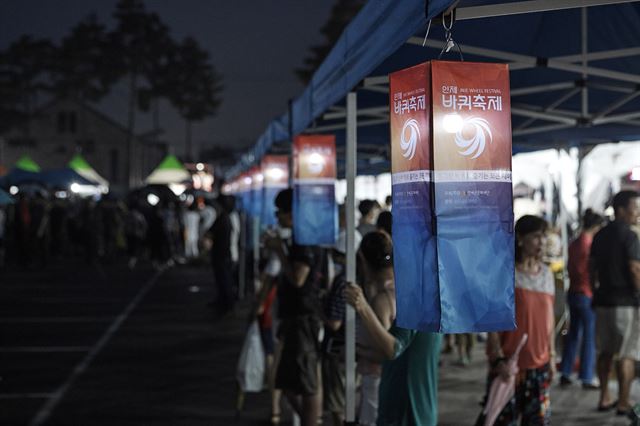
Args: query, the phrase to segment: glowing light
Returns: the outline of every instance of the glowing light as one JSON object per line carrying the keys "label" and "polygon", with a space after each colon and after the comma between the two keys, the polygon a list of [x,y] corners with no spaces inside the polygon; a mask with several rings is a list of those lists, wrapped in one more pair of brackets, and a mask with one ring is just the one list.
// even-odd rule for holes
{"label": "glowing light", "polygon": [[61,199],[66,199],[67,197],[67,192],[65,191],[56,191],[55,193],[55,197]]}
{"label": "glowing light", "polygon": [[152,193],[149,193],[147,196],[147,201],[151,206],[155,206],[159,203],[160,199],[158,196]]}
{"label": "glowing light", "polygon": [[203,163],[197,163],[196,165],[196,169],[199,171],[203,171],[204,169],[205,168]]}
{"label": "glowing light", "polygon": [[243,180],[244,184],[249,185],[253,182],[252,181],[251,177],[247,177],[249,176],[245,177],[244,178]]}
{"label": "glowing light", "polygon": [[266,174],[269,180],[274,181],[279,181],[284,178],[285,174],[284,170],[281,169],[281,168],[273,167],[266,170]]}
{"label": "glowing light", "polygon": [[70,186],[70,190],[75,193],[76,193],[80,192],[81,188],[79,184],[74,182]]}
{"label": "glowing light", "polygon": [[325,159],[320,153],[314,152],[309,155],[308,160],[308,167],[310,172],[314,174],[319,174],[323,170],[325,163]]}
{"label": "glowing light", "polygon": [[253,176],[258,183],[263,181],[264,179],[264,177],[262,173],[258,173]]}
{"label": "glowing light", "polygon": [[633,181],[640,181],[640,167],[634,167],[632,170],[630,178]]}
{"label": "glowing light", "polygon": [[11,186],[9,190],[10,194],[12,195],[16,195],[19,191],[18,187],[16,186]]}
{"label": "glowing light", "polygon": [[445,132],[454,134],[459,132],[462,128],[463,124],[463,118],[458,114],[454,113],[452,114],[448,114],[444,116],[442,124]]}

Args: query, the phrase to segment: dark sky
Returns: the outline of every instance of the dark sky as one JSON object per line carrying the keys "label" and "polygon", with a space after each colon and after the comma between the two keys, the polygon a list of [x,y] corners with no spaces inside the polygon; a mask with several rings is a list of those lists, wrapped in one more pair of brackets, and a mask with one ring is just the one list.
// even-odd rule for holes
{"label": "dark sky", "polygon": [[[209,50],[212,62],[224,77],[223,104],[217,116],[194,125],[193,130],[194,153],[197,149],[215,145],[236,146],[247,146],[254,143],[270,119],[286,111],[288,98],[297,96],[304,88],[292,72],[295,67],[301,65],[308,47],[323,42],[319,30],[328,17],[333,0],[253,0],[247,1],[223,0],[146,0],[147,9],[157,12],[169,27],[177,40],[192,35],[205,48]],[[51,38],[57,42],[81,19],[93,11],[110,30],[115,26],[111,16],[117,0],[1,0],[0,5],[0,50],[23,34]],[[185,125],[168,103],[163,102],[161,108],[161,125],[166,131],[162,138],[171,143],[177,154],[183,153]],[[99,105],[100,109],[122,123],[126,123],[127,89],[120,83],[106,100]],[[150,116],[141,116],[136,127],[137,133],[151,130]]]}

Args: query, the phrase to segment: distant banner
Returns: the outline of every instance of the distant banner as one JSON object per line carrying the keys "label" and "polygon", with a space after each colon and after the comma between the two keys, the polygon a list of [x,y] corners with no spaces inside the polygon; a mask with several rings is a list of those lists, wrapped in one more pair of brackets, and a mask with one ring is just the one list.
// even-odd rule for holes
{"label": "distant banner", "polygon": [[336,243],[338,231],[337,208],[335,198],[336,162],[335,139],[334,135],[302,135],[295,138],[293,149],[294,170],[293,233],[296,243],[302,245],[332,245]]}
{"label": "distant banner", "polygon": [[249,172],[251,177],[250,206],[249,212],[252,217],[260,219],[261,215],[262,206],[262,202],[263,176],[260,167],[253,167]]}
{"label": "distant banner", "polygon": [[268,155],[264,157],[261,164],[263,179],[262,206],[261,215],[261,223],[265,226],[273,226],[277,224],[274,202],[275,198],[280,191],[288,187],[289,175],[289,156]]}
{"label": "distant banner", "polygon": [[[398,299],[398,325],[410,328],[448,333],[508,330],[514,328],[514,245],[511,170],[511,136],[508,67],[501,64],[433,61],[391,74],[390,85],[394,220],[394,254]],[[422,264],[409,266],[406,260],[413,253],[422,253]],[[426,94],[425,108],[419,97],[424,90]],[[415,160],[420,153],[424,160]]]}
{"label": "distant banner", "polygon": [[245,172],[238,177],[237,190],[237,195],[240,203],[240,207],[243,212],[250,215],[251,203],[251,193],[252,179],[249,173]]}

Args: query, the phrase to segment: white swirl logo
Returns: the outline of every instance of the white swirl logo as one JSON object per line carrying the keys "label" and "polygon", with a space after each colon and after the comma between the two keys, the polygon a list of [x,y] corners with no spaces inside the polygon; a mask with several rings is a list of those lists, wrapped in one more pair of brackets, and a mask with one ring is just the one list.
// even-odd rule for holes
{"label": "white swirl logo", "polygon": [[[470,117],[464,121],[462,128],[456,132],[455,139],[455,144],[461,149],[458,153],[466,157],[471,156],[472,160],[477,158],[484,152],[487,136],[490,144],[492,141],[492,133],[487,120],[476,117]],[[474,130],[472,136],[468,139],[463,136],[462,131],[467,125],[472,126]]]}
{"label": "white swirl logo", "polygon": [[[400,145],[403,152],[402,154],[404,158],[406,158],[410,160],[414,157],[418,141],[420,138],[420,132],[419,125],[416,119],[408,119],[404,124],[401,133],[401,141]],[[408,140],[406,139],[407,128],[410,134]]]}

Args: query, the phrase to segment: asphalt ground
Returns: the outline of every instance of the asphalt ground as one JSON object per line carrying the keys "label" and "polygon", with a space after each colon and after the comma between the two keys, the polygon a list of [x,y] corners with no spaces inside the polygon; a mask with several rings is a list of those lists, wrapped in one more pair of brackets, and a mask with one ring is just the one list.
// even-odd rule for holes
{"label": "asphalt ground", "polygon": [[[247,395],[242,413],[236,414],[237,390],[234,377],[236,364],[246,327],[247,303],[241,305],[235,314],[220,319],[207,304],[215,295],[211,270],[205,266],[178,266],[159,273],[147,266],[130,270],[123,264],[93,265],[71,260],[62,260],[44,270],[4,270],[0,274],[0,426],[37,425],[253,425],[265,424],[269,414],[269,399],[266,392]],[[472,425],[479,412],[486,372],[482,344],[477,344],[471,365],[465,368],[455,366],[455,355],[443,355],[439,388],[440,425]],[[552,423],[560,425],[628,425],[629,421],[614,414],[596,412],[597,392],[583,390],[577,386],[566,389],[554,385],[552,389]],[[640,401],[640,387],[636,379],[633,390],[634,401]]]}

